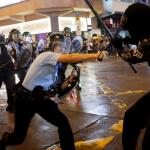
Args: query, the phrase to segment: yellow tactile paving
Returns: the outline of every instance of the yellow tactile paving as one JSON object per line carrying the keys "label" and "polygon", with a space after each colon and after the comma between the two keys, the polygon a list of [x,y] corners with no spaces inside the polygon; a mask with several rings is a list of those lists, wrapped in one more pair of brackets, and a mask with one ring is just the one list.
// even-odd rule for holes
{"label": "yellow tactile paving", "polygon": [[[76,150],[104,150],[105,146],[113,140],[114,136],[109,136],[109,137],[98,139],[91,140],[87,141],[79,141],[75,143],[75,146]],[[51,148],[49,148],[45,150],[62,150],[59,148],[53,148],[55,149]]]}
{"label": "yellow tactile paving", "polygon": [[123,120],[119,120],[119,122],[113,125],[112,125],[110,129],[113,130],[120,132],[124,131],[123,130]]}

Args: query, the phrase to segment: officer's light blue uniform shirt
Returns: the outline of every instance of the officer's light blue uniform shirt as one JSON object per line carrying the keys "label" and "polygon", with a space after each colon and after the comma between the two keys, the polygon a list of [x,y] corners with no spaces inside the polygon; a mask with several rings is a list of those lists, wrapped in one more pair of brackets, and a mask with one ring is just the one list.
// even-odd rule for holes
{"label": "officer's light blue uniform shirt", "polygon": [[33,63],[30,67],[27,73],[23,83],[23,87],[24,87],[30,91],[31,91],[37,86],[41,85],[46,90],[48,89],[51,84],[53,84],[54,80],[55,72],[56,65],[61,54],[52,52],[45,52],[41,54],[40,54]]}

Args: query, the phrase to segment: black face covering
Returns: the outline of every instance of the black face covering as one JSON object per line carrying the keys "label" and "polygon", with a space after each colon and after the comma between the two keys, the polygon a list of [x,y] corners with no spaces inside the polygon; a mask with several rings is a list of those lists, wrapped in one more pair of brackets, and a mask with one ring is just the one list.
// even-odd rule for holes
{"label": "black face covering", "polygon": [[126,10],[124,14],[123,19],[124,22],[121,23],[123,23],[123,27],[127,29],[128,29],[129,32],[132,37],[138,41],[144,38],[149,36],[150,34],[150,7],[146,5],[139,3],[135,3],[131,5],[130,5]]}
{"label": "black face covering", "polygon": [[[136,44],[137,46],[137,47],[136,51],[131,49],[125,49],[125,50],[121,52],[121,57],[126,61],[131,64],[133,64],[145,62],[150,62],[150,22],[150,7],[141,3],[134,3],[127,8],[121,20],[123,29],[129,30],[128,31],[130,35],[129,39],[123,39],[123,42],[127,44]],[[121,46],[122,44],[122,40],[121,42]],[[119,43],[118,41],[117,44]]]}

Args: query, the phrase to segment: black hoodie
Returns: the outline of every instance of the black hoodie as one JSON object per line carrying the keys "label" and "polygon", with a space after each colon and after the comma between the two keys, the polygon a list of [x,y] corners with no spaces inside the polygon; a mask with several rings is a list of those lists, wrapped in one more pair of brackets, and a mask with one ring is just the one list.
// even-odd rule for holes
{"label": "black hoodie", "polygon": [[141,3],[135,3],[131,5],[126,9],[126,10],[124,14],[127,18],[127,28],[132,38],[133,38],[137,41],[143,40],[142,39],[150,36],[150,7]]}

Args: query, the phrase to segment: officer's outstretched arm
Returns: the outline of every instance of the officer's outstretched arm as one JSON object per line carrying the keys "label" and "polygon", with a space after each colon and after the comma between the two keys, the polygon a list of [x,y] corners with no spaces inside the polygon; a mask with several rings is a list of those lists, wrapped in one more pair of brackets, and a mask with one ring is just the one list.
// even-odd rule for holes
{"label": "officer's outstretched arm", "polygon": [[58,62],[65,63],[79,63],[83,61],[92,60],[97,59],[101,60],[99,59],[103,59],[106,54],[105,52],[97,52],[99,53],[89,54],[63,54],[59,57]]}

